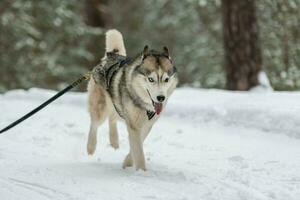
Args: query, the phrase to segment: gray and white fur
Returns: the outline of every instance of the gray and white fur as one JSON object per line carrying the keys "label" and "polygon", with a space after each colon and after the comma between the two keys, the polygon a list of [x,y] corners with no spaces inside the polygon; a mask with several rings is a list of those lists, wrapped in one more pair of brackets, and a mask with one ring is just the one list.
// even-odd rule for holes
{"label": "gray and white fur", "polygon": [[[165,107],[168,99],[176,87],[178,81],[176,69],[171,60],[168,49],[165,46],[161,52],[150,50],[149,51],[147,45],[142,52],[132,59],[127,59],[122,34],[116,30],[109,30],[106,34],[106,53],[100,64],[93,69],[93,77],[88,84],[88,102],[91,121],[87,147],[88,154],[92,155],[96,151],[97,137],[97,129],[108,117],[109,125],[110,144],[115,149],[119,148],[119,144],[117,126],[117,121],[120,120],[126,122],[129,138],[130,151],[123,161],[123,168],[129,167],[134,165],[137,170],[141,169],[146,171],[143,143],[150,131],[153,125],[160,115],[160,113]],[[148,115],[152,112],[152,116]]]}

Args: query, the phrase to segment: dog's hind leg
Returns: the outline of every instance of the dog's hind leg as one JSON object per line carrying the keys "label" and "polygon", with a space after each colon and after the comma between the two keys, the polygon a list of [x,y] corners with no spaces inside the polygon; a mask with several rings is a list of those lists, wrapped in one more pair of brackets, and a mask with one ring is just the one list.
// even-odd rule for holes
{"label": "dog's hind leg", "polygon": [[93,155],[96,149],[97,143],[97,132],[98,128],[104,121],[106,117],[105,112],[100,114],[102,115],[96,119],[98,120],[93,119],[92,115],[91,117],[91,121],[89,134],[88,139],[87,147],[87,151],[89,155]]}
{"label": "dog's hind leg", "polygon": [[97,143],[97,131],[98,127],[102,124],[107,117],[108,113],[107,112],[107,107],[105,98],[105,94],[102,88],[98,87],[94,84],[93,80],[92,79],[89,83],[88,89],[89,93],[89,109],[90,117],[91,121],[89,134],[88,138],[87,149],[88,154],[91,155],[95,152]]}
{"label": "dog's hind leg", "polygon": [[119,147],[119,140],[117,127],[117,123],[116,119],[112,116],[110,116],[109,119],[109,137],[111,146],[115,149],[118,149]]}
{"label": "dog's hind leg", "polygon": [[97,132],[99,124],[99,123],[95,121],[91,121],[89,133],[87,147],[87,151],[89,155],[93,155],[96,149],[97,141]]}
{"label": "dog's hind leg", "polygon": [[104,108],[101,113],[100,112],[98,116],[93,116],[93,114],[91,114],[91,121],[89,134],[88,138],[87,149],[88,154],[90,155],[94,154],[95,150],[96,150],[97,142],[97,132],[98,128],[105,120],[107,116],[105,110],[104,112]]}

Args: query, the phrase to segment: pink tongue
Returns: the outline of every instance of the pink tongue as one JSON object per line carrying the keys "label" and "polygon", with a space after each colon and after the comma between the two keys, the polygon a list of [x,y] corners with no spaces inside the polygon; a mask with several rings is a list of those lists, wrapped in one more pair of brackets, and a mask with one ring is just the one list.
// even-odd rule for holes
{"label": "pink tongue", "polygon": [[156,103],[155,101],[154,105],[155,111],[158,115],[161,113],[162,109],[163,105],[162,107],[162,103]]}

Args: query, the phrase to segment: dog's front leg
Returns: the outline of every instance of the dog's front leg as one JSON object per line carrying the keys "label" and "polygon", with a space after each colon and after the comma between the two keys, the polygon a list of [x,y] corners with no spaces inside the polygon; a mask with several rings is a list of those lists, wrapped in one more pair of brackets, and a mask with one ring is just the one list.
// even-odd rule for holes
{"label": "dog's front leg", "polygon": [[[127,167],[131,167],[133,165],[132,156],[131,152],[129,152],[125,158],[123,162],[123,169],[125,169]],[[141,136],[142,144],[144,141],[148,135],[152,127],[152,124],[151,126],[145,127],[144,131],[142,132]]]}
{"label": "dog's front leg", "polygon": [[128,126],[129,140],[130,146],[130,150],[131,156],[135,165],[136,169],[137,170],[141,169],[145,171],[146,170],[145,163],[145,159],[143,149],[141,134],[141,131],[142,130],[129,127]]}

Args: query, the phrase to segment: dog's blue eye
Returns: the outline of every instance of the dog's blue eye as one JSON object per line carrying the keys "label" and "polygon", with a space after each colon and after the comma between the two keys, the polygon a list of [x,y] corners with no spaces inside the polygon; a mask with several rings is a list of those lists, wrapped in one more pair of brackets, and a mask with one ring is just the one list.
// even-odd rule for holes
{"label": "dog's blue eye", "polygon": [[165,82],[168,82],[169,80],[169,78],[167,78],[166,77]]}
{"label": "dog's blue eye", "polygon": [[150,77],[148,78],[149,82],[154,82],[154,79]]}

